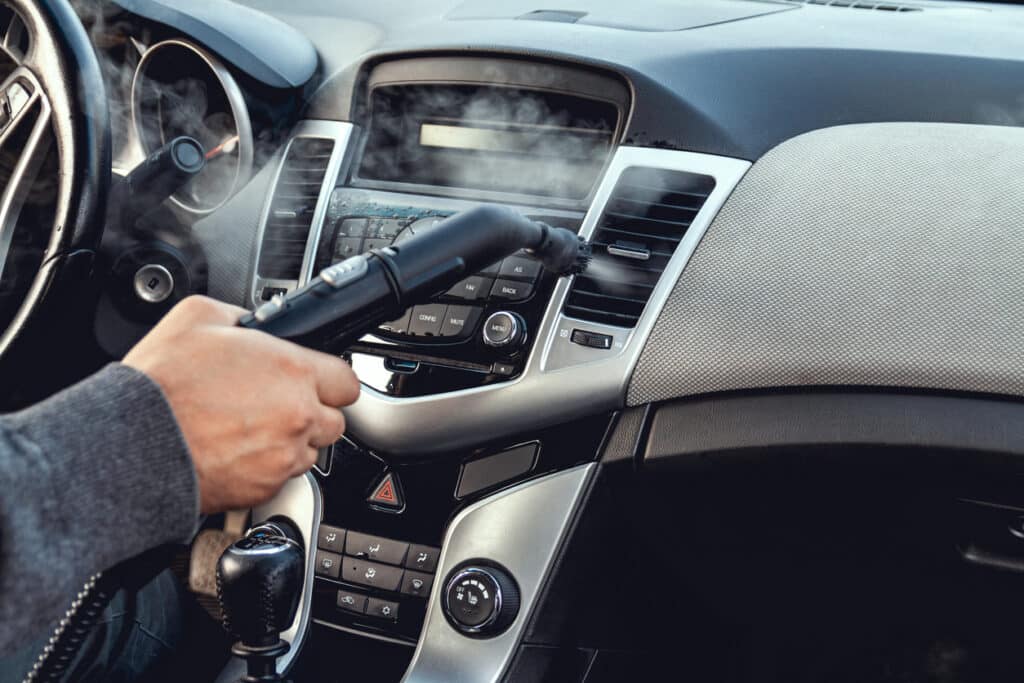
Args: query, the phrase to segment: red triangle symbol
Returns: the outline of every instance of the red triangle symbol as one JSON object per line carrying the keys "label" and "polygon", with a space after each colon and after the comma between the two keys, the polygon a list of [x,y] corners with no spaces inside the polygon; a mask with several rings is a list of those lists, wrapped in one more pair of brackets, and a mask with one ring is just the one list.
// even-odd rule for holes
{"label": "red triangle symbol", "polygon": [[389,476],[382,483],[374,494],[374,499],[380,502],[392,503],[392,504],[396,502],[396,497],[394,491],[392,480]]}
{"label": "red triangle symbol", "polygon": [[368,500],[372,504],[395,509],[399,509],[404,506],[398,482],[395,479],[393,473],[388,473],[380,482]]}

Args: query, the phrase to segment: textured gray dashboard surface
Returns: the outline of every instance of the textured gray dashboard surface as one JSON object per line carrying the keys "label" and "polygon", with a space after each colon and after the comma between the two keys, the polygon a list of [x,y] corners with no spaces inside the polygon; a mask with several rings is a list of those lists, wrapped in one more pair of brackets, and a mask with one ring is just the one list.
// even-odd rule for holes
{"label": "textured gray dashboard surface", "polygon": [[707,232],[666,303],[638,363],[627,392],[630,405],[692,395],[742,389],[791,386],[844,385],[927,388],[1024,395],[1024,130],[1004,127],[939,124],[892,123],[845,126],[812,132],[788,141],[768,153],[749,170]]}
{"label": "textured gray dashboard surface", "polygon": [[197,222],[193,227],[193,233],[205,251],[209,264],[208,292],[210,296],[239,306],[250,307],[248,294],[254,268],[258,234],[261,217],[280,159],[276,155],[250,181],[244,188],[217,211]]}

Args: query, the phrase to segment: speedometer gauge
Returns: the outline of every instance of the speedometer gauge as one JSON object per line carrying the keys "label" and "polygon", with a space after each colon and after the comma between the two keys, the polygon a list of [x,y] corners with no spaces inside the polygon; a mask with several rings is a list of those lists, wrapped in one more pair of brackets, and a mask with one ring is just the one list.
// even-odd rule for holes
{"label": "speedometer gauge", "polygon": [[172,201],[190,212],[205,214],[219,208],[248,180],[253,165],[253,137],[250,119],[240,88],[225,67],[213,56],[201,48],[181,40],[168,40],[152,46],[141,58],[132,83],[132,112],[136,134],[147,155],[176,137],[184,135],[197,139],[206,150],[207,164],[199,174],[172,197]]}

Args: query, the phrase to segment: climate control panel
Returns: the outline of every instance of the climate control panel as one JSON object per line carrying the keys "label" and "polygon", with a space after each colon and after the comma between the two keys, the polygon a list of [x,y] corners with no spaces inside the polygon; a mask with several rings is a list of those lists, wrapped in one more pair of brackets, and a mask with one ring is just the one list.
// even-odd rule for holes
{"label": "climate control panel", "polygon": [[319,529],[314,563],[315,583],[314,617],[327,623],[347,626],[364,631],[378,631],[405,638],[415,638],[422,624],[428,598],[433,587],[440,549],[432,546],[419,545],[322,524]]}

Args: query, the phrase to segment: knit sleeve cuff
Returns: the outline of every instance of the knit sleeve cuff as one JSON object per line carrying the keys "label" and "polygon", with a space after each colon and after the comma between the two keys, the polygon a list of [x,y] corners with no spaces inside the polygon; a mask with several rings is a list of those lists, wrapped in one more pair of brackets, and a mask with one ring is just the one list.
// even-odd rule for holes
{"label": "knit sleeve cuff", "polygon": [[170,406],[160,387],[144,373],[114,362],[97,373],[53,397],[13,416],[17,430],[36,446],[57,497],[67,532],[91,544],[90,553],[110,565],[166,542],[187,542],[195,532],[199,516],[198,483],[190,452]]}

